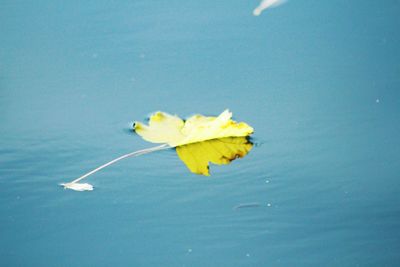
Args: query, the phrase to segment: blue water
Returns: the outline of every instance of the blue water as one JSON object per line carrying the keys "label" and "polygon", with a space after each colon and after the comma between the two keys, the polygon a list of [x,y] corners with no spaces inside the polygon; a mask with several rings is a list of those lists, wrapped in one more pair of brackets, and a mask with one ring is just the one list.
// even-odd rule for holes
{"label": "blue water", "polygon": [[[0,266],[352,266],[400,266],[400,260],[400,19],[400,1],[346,1],[290,1],[257,17],[251,14],[260,1],[49,1],[12,1],[0,0]],[[237,120],[246,122],[255,128],[254,140],[257,144],[248,156],[227,166],[211,166],[212,177],[202,177],[190,173],[172,150],[124,160],[87,179],[95,187],[93,192],[75,192],[58,186],[124,153],[153,146],[129,131],[132,121],[145,119],[151,112],[161,110],[185,117],[196,113],[216,115],[229,107]],[[246,203],[259,203],[246,208],[233,208]]]}

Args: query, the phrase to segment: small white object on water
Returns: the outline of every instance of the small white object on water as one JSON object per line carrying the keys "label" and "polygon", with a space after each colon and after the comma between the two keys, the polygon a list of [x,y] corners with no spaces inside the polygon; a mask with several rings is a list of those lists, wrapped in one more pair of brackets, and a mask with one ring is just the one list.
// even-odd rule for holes
{"label": "small white object on water", "polygon": [[64,187],[64,189],[69,189],[77,191],[91,191],[93,190],[93,186],[91,184],[85,183],[61,183],[60,185]]}
{"label": "small white object on water", "polygon": [[192,251],[192,249],[190,247],[188,250],[188,253],[191,253]]}
{"label": "small white object on water", "polygon": [[376,99],[376,103],[379,103],[380,101],[380,99]]}
{"label": "small white object on water", "polygon": [[250,254],[248,253],[247,252],[246,257],[250,257]]}
{"label": "small white object on water", "polygon": [[266,179],[265,183],[269,183],[271,181],[267,180]]}
{"label": "small white object on water", "polygon": [[253,11],[253,15],[255,16],[259,16],[265,9],[270,8],[276,7],[280,5],[285,3],[287,1],[285,0],[262,0],[259,5]]}
{"label": "small white object on water", "polygon": [[271,207],[271,203],[267,203],[267,206],[270,207]]}

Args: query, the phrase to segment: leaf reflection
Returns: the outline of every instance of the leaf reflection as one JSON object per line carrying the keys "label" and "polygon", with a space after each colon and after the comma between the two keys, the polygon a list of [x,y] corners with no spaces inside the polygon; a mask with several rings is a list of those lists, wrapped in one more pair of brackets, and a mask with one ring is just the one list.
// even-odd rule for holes
{"label": "leaf reflection", "polygon": [[209,176],[209,162],[219,165],[228,164],[237,158],[241,158],[247,155],[253,146],[248,137],[227,137],[223,138],[215,139],[185,145],[176,147],[177,154],[191,172],[198,174]]}

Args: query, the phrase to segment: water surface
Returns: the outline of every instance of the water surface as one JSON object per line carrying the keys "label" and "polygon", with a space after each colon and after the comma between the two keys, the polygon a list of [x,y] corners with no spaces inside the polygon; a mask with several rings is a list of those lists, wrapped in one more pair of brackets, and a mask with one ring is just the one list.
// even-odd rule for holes
{"label": "water surface", "polygon": [[[400,262],[399,250],[400,188],[400,118],[400,66],[399,1],[291,1],[275,9],[266,10],[259,18],[251,15],[259,1],[88,1],[45,1],[35,2],[2,0],[0,7],[0,265],[5,266],[398,266]],[[75,192],[59,188],[58,183],[69,181],[121,154],[152,146],[128,131],[133,120],[142,120],[153,111],[161,110],[186,117],[196,113],[215,115],[230,107],[236,120],[245,121],[255,128],[254,137],[258,145],[246,157],[227,166],[211,166],[212,177],[202,177],[190,173],[172,150],[125,160],[87,179],[97,188],[92,192]],[[260,207],[233,209],[244,203],[259,203]]]}

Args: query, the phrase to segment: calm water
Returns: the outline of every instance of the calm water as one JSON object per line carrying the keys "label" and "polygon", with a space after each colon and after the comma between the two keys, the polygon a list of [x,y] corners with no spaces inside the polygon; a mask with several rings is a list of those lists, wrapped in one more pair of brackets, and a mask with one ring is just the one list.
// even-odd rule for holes
{"label": "calm water", "polygon": [[[291,1],[258,17],[251,16],[259,1],[242,1],[10,1],[0,0],[0,266],[400,266],[400,260],[400,90],[400,0],[376,1]],[[95,191],[81,193],[59,188],[59,183],[68,181],[121,154],[153,146],[128,131],[133,120],[142,120],[153,111],[162,110],[186,117],[195,113],[215,115],[229,107],[237,120],[245,121],[254,127],[257,145],[246,158],[224,167],[211,166],[212,177],[202,177],[189,173],[174,151],[164,151],[123,161],[87,179],[96,187]],[[248,203],[248,208],[233,208]]]}

